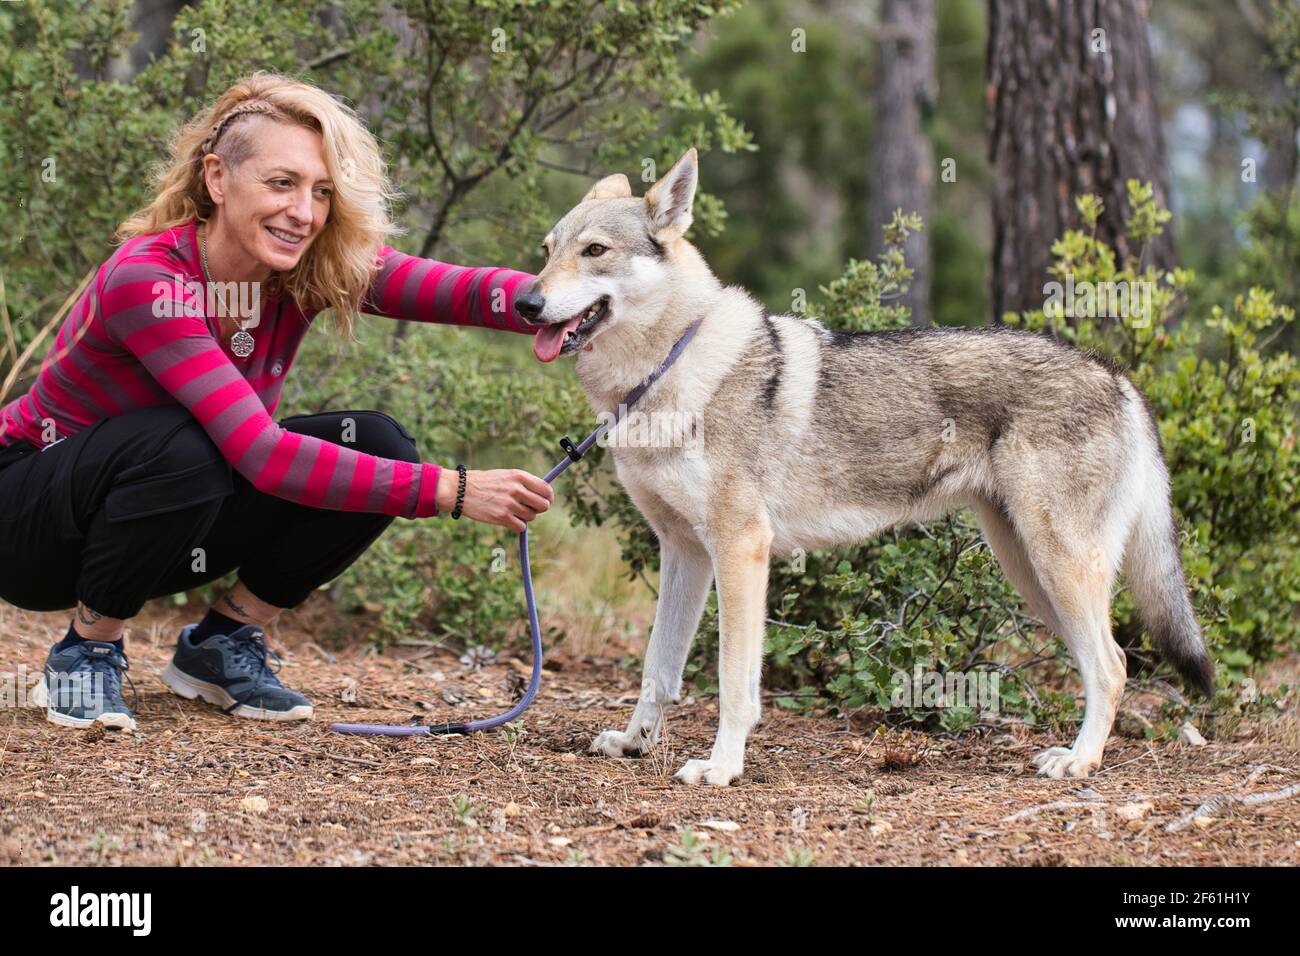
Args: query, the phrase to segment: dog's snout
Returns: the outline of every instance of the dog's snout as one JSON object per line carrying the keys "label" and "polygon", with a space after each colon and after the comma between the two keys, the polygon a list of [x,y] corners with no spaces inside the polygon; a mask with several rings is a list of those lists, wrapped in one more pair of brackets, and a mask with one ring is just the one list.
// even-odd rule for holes
{"label": "dog's snout", "polygon": [[527,321],[537,323],[545,306],[545,298],[534,290],[530,289],[515,299],[515,308],[519,315]]}

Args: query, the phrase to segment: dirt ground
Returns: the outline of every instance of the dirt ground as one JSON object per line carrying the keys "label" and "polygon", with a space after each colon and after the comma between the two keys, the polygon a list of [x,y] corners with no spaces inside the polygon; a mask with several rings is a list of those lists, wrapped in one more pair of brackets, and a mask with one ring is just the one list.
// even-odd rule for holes
{"label": "dirt ground", "polygon": [[[687,698],[674,712],[660,752],[639,760],[612,760],[584,754],[600,730],[624,727],[640,682],[610,659],[553,656],[523,733],[395,740],[341,736],[329,731],[331,721],[404,723],[471,719],[505,710],[526,669],[522,662],[500,661],[472,671],[441,650],[404,649],[405,656],[326,650],[309,639],[321,610],[310,602],[271,633],[284,658],[282,678],[316,703],[316,720],[293,727],[229,719],[210,706],[170,694],[158,679],[185,615],[153,606],[128,639],[132,675],[141,697],[137,733],[63,730],[46,722],[40,709],[0,709],[0,863],[81,865],[410,864],[697,864],[1144,865],[1300,865],[1300,795],[1257,802],[1226,799],[1192,817],[1207,800],[1300,791],[1300,749],[1294,703],[1285,716],[1199,747],[1112,736],[1102,772],[1087,781],[1051,781],[1034,775],[1028,759],[1045,746],[1068,743],[1011,723],[942,738],[898,731],[864,735],[837,718],[794,716],[770,705],[750,741],[744,779],[731,789],[687,788],[670,776],[687,758],[707,756],[715,725],[716,700]],[[47,649],[66,629],[66,614],[30,615],[6,607],[0,615],[0,671],[38,673]]]}

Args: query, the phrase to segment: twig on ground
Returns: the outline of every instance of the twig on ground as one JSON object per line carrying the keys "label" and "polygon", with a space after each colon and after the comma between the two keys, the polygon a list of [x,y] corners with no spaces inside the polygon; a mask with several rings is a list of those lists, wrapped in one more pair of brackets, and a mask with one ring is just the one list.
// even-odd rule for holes
{"label": "twig on ground", "polygon": [[1239,796],[1224,794],[1215,796],[1204,802],[1191,812],[1176,820],[1171,822],[1164,827],[1165,832],[1175,832],[1189,826],[1197,817],[1209,817],[1217,811],[1233,805],[1253,805],[1291,798],[1300,794],[1300,782],[1276,791]]}
{"label": "twig on ground", "polygon": [[340,760],[341,761],[374,767],[381,767],[385,765],[380,762],[362,758],[348,757],[330,751],[326,751],[326,755],[332,759]]}
{"label": "twig on ground", "polygon": [[1095,803],[1091,801],[1054,801],[1049,803],[1036,805],[1023,809],[1003,818],[1003,822],[1013,822],[1034,817],[1043,812],[1053,810],[1066,810],[1087,809]]}

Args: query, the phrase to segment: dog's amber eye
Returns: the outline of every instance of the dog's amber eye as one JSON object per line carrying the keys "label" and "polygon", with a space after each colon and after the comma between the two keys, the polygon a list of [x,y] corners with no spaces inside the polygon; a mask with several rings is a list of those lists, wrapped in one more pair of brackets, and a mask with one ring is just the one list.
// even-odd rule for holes
{"label": "dog's amber eye", "polygon": [[584,250],[583,255],[594,257],[599,256],[605,252],[607,247],[598,243],[591,243]]}
{"label": "dog's amber eye", "polygon": [[544,260],[549,259],[549,251],[545,244],[540,245]]}

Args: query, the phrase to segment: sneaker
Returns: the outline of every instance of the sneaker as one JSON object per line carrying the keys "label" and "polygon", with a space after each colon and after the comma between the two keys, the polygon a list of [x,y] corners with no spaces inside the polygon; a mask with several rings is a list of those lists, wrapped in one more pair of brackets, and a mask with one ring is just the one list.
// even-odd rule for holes
{"label": "sneaker", "polygon": [[[60,651],[57,644],[51,647],[40,683],[34,688],[31,698],[32,704],[45,707],[47,720],[62,727],[87,728],[98,724],[106,728],[135,730],[136,726],[132,709],[126,705],[122,695],[122,679],[130,665],[119,643],[85,641]],[[138,697],[128,675],[135,701],[138,707]]]}
{"label": "sneaker", "polygon": [[190,635],[196,625],[186,626],[179,635],[174,656],[162,673],[162,680],[173,692],[187,699],[200,698],[221,708],[233,716],[269,720],[304,720],[312,718],[313,706],[304,696],[282,685],[268,663],[268,658],[280,659],[266,645],[262,627],[250,624],[239,628],[229,635],[213,635],[197,645],[190,642]]}

